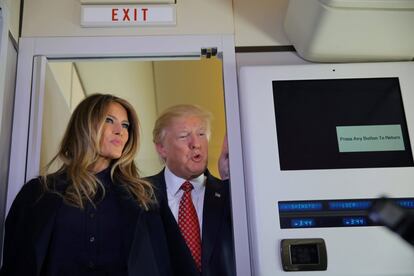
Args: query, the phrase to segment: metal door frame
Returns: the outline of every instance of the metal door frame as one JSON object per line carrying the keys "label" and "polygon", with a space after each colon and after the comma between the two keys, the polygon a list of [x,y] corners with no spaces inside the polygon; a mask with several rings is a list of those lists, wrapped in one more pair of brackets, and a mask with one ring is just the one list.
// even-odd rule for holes
{"label": "metal door frame", "polygon": [[202,48],[208,48],[215,47],[223,63],[223,79],[227,129],[231,169],[231,190],[237,275],[251,275],[246,208],[241,141],[238,93],[234,40],[234,35],[181,35],[179,36],[151,36],[129,37],[124,36],[108,37],[49,37],[21,38],[19,42],[19,52],[12,138],[10,165],[6,209],[7,213],[16,195],[24,183],[38,175],[38,137],[41,130],[41,121],[38,117],[39,107],[39,99],[38,88],[43,84],[38,80],[42,75],[47,59],[69,59],[73,60],[88,58],[155,58],[159,57],[180,58],[200,56]]}

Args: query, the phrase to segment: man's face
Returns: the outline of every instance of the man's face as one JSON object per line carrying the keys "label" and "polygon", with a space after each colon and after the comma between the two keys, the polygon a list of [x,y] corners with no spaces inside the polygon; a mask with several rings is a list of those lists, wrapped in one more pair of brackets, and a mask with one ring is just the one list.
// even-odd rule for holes
{"label": "man's face", "polygon": [[207,166],[208,156],[208,147],[207,126],[205,122],[199,118],[194,116],[174,118],[169,126],[165,129],[166,133],[162,142],[156,145],[157,150],[160,155],[165,161],[168,168],[177,176],[186,179],[191,179],[200,175],[204,172]]}

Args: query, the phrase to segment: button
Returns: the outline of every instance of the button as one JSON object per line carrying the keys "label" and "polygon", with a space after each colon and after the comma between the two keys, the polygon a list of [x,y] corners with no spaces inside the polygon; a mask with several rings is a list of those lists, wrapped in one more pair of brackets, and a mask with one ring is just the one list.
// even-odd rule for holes
{"label": "button", "polygon": [[89,216],[91,219],[95,218],[95,213],[91,212],[89,215]]}
{"label": "button", "polygon": [[93,236],[91,237],[90,237],[89,241],[92,242],[96,241],[95,240],[95,237]]}

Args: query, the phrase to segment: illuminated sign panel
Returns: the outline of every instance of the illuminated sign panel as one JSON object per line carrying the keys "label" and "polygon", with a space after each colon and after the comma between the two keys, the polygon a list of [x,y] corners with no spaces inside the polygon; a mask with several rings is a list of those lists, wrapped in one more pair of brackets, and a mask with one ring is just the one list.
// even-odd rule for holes
{"label": "illuminated sign panel", "polygon": [[86,27],[102,27],[125,26],[132,26],[137,25],[141,26],[146,25],[176,25],[176,10],[174,5],[82,5],[81,10],[81,26]]}
{"label": "illuminated sign panel", "polygon": [[[321,200],[291,201],[278,201],[280,229],[297,228],[313,228],[336,227],[347,227],[376,226],[381,225],[376,222],[371,220],[369,216],[376,199],[371,198],[369,199],[343,199]],[[393,203],[408,211],[414,210],[414,198],[392,198]]]}

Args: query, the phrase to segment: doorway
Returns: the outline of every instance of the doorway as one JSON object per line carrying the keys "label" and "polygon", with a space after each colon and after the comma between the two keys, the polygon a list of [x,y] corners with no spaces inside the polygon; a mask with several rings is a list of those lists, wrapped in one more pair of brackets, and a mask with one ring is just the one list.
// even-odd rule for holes
{"label": "doorway", "polygon": [[152,141],[152,129],[156,119],[160,112],[173,105],[180,104],[195,104],[209,111],[212,115],[212,134],[209,144],[209,170],[213,175],[218,176],[217,164],[225,131],[224,95],[222,73],[222,61],[217,58],[200,58],[188,60],[146,60],[142,61],[130,59],[88,60],[69,61],[65,60],[51,60],[47,62],[45,74],[45,82],[43,98],[42,131],[39,168],[40,172],[55,155],[72,111],[83,98],[94,93],[109,93],[128,100],[136,109],[141,125],[141,144],[140,151],[135,160],[143,176],[148,176],[158,173],[163,167]]}
{"label": "doorway", "polygon": [[[206,36],[159,36],[137,37],[68,37],[22,38],[20,42],[13,127],[6,211],[8,211],[13,200],[24,183],[38,175],[41,164],[42,141],[44,106],[50,107],[46,102],[47,85],[46,78],[51,78],[52,67],[67,66],[70,70],[72,88],[81,87],[84,95],[96,92],[112,92],[94,90],[107,89],[111,86],[91,88],[84,80],[86,67],[94,67],[93,74],[100,72],[100,79],[110,79],[111,75],[120,75],[112,69],[102,70],[107,66],[118,66],[125,62],[137,62],[142,66],[152,67],[154,94],[145,95],[132,84],[134,92],[142,97],[154,97],[151,116],[155,117],[158,112],[170,105],[180,103],[179,97],[187,99],[185,95],[174,97],[167,101],[163,95],[171,91],[167,79],[182,79],[181,84],[172,90],[188,92],[190,96],[196,99],[196,103],[213,112],[216,107],[222,111],[214,120],[222,125],[212,131],[218,136],[222,136],[226,131],[229,143],[230,167],[231,189],[236,262],[236,270],[240,273],[250,272],[250,265],[243,169],[236,70],[234,47],[234,39],[232,35],[210,35]],[[213,92],[200,93],[200,85],[188,86],[193,81],[198,79],[209,80],[203,86],[209,87],[210,77],[222,88],[221,92],[211,87],[219,96],[214,96],[215,100],[219,100],[221,104],[204,105],[208,101],[204,98]],[[215,62],[220,69],[215,68],[213,73],[200,73],[197,78],[188,74],[193,66],[209,66]],[[70,97],[59,96],[61,101],[65,100],[68,111],[77,103],[79,92],[71,92]],[[143,134],[149,144],[151,121]],[[141,107],[137,96],[137,110],[142,113],[148,106]],[[148,171],[149,175],[155,169],[155,159]],[[112,93],[124,93],[123,89],[114,88]],[[221,148],[222,138],[218,137],[218,148]],[[79,81],[72,82],[78,73]],[[216,161],[210,161],[210,165],[215,166]],[[138,74],[130,78],[136,80]],[[147,117],[147,113],[139,116]],[[62,119],[62,125],[66,126]],[[150,146],[148,151],[154,148]]]}

